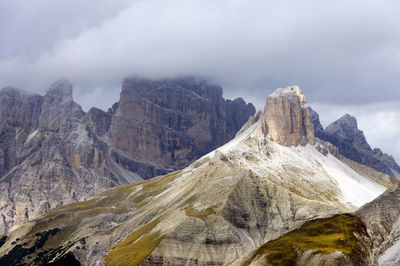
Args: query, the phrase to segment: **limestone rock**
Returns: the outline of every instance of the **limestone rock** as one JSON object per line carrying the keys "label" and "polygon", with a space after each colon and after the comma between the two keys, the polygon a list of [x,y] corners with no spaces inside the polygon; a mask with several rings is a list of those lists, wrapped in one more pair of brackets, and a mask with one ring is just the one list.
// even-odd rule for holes
{"label": "limestone rock", "polygon": [[269,96],[267,97],[262,120],[262,133],[271,135],[273,140],[282,145],[289,146],[305,145],[309,142],[313,146],[315,142],[314,135],[314,130],[310,115],[307,108],[305,97],[298,86],[291,86],[291,87],[279,89]]}
{"label": "limestone rock", "polygon": [[[134,265],[225,265],[239,262],[261,246],[293,230],[301,228],[305,222],[355,210],[380,195],[391,183],[389,177],[385,185],[375,182],[368,171],[355,171],[330,153],[323,155],[312,145],[287,146],[281,145],[259,133],[261,119],[230,142],[201,158],[182,170],[148,180],[107,190],[88,201],[61,206],[7,234],[5,243],[0,249],[0,263],[12,258],[14,263],[30,264],[35,257],[44,264],[54,260],[62,260],[69,256],[85,265],[112,265],[126,261]],[[24,247],[33,249],[33,254],[13,253],[14,246],[27,242]],[[330,223],[328,233],[341,231],[342,222]],[[48,240],[40,247],[35,246],[42,234],[48,234]],[[322,253],[322,261],[329,263],[341,258],[342,253],[328,259]],[[359,219],[351,215],[350,220],[360,223]],[[46,256],[37,256],[47,249]],[[315,257],[307,262],[319,261]],[[314,234],[320,231],[310,230]]]}
{"label": "limestone rock", "polygon": [[44,96],[30,94],[16,88],[6,88],[0,91],[0,234],[8,231],[60,205],[75,201],[85,200],[108,188],[164,174],[186,166],[212,149],[227,142],[254,112],[254,107],[240,99],[231,101],[222,99],[222,88],[192,79],[180,79],[176,80],[154,82],[142,80],[137,87],[131,88],[127,80],[121,95],[121,103],[115,104],[109,113],[93,107],[87,114],[73,99],[72,85],[67,81],[59,81],[52,84]]}
{"label": "limestone rock", "polygon": [[112,118],[111,114],[107,113],[100,109],[94,107],[89,110],[89,111],[86,116],[86,119],[88,124],[94,132],[95,134],[99,136],[103,136],[107,134],[111,124],[111,120]]}
{"label": "limestone rock", "polygon": [[[300,228],[284,235],[278,239],[266,243],[239,262],[254,265],[273,265],[273,258],[279,258],[287,264],[304,265],[334,265],[338,266],[347,265],[397,265],[400,261],[400,187],[399,183],[395,183],[384,193],[374,200],[366,204],[352,214],[337,215],[327,219],[318,219],[308,222]],[[318,241],[326,236],[331,238],[341,234],[335,242],[325,241],[322,246]],[[282,258],[278,256],[285,254]],[[292,253],[287,252],[291,249]]]}
{"label": "limestone rock", "polygon": [[365,137],[362,131],[358,129],[357,121],[355,117],[347,114],[331,124],[324,130],[319,120],[319,114],[309,107],[309,111],[311,115],[316,137],[322,140],[328,141],[334,145],[339,149],[339,153],[349,159],[372,168],[376,170],[394,177],[400,178],[400,167],[392,156],[382,152],[378,147],[372,150]]}
{"label": "limestone rock", "polygon": [[177,79],[156,80],[128,79],[124,80],[119,103],[115,104],[110,111],[112,118],[109,134],[111,144],[120,149],[130,156],[139,160],[153,163],[161,167],[177,169],[182,168],[201,156],[211,151],[234,137],[236,133],[255,111],[254,105],[246,104],[241,98],[233,101],[223,99],[221,87],[193,78],[181,78]]}
{"label": "limestone rock", "polygon": [[125,169],[113,160],[108,145],[99,139],[85,122],[84,113],[79,105],[72,100],[72,86],[64,81],[53,85],[45,96],[32,95],[16,89],[8,88],[0,92],[0,153],[0,208],[1,212],[0,227],[0,232],[6,232],[44,213],[57,206],[74,201],[84,200],[107,188],[142,179],[138,175]]}

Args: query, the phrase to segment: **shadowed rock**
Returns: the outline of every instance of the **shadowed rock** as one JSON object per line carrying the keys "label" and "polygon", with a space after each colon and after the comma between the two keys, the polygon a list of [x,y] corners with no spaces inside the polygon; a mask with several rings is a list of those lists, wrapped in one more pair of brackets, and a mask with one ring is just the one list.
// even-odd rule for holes
{"label": "shadowed rock", "polygon": [[251,104],[247,104],[240,98],[233,101],[225,100],[222,96],[222,88],[194,78],[183,78],[179,79],[152,80],[134,79],[124,79],[119,103],[115,104],[109,112],[113,115],[109,132],[111,143],[129,155],[139,160],[152,162],[161,168],[172,169],[178,169],[188,165],[196,159],[232,139],[249,117],[255,113],[255,107]]}
{"label": "shadowed rock", "polygon": [[400,179],[400,167],[396,162],[392,156],[382,152],[379,148],[371,149],[364,135],[363,131],[359,130],[356,118],[348,114],[347,114],[331,124],[324,130],[319,120],[319,115],[314,110],[309,107],[309,111],[311,115],[316,137],[329,142],[338,147],[340,154],[356,162],[363,164],[381,172]]}

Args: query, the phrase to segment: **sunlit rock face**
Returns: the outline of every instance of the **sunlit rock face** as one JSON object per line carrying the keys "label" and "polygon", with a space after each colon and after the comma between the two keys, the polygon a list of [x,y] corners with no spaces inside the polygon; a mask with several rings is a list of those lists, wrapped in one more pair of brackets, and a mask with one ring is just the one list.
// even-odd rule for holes
{"label": "sunlit rock face", "polygon": [[305,97],[298,86],[292,86],[285,88],[281,88],[277,90],[272,94],[266,98],[266,102],[262,119],[261,128],[262,133],[265,135],[269,134],[274,141],[282,145],[289,146],[305,145],[309,143],[313,145],[315,144],[314,130],[310,115],[307,108]]}

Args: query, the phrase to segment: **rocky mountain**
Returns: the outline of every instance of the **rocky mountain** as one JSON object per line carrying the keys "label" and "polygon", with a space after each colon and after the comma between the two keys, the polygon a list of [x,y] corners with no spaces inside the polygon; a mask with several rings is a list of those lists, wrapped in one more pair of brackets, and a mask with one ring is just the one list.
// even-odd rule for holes
{"label": "rocky mountain", "polygon": [[53,84],[44,96],[32,95],[13,88],[7,88],[0,91],[0,174],[0,208],[1,212],[0,227],[0,232],[6,232],[41,214],[55,207],[72,201],[85,200],[108,188],[135,181],[142,180],[137,174],[126,170],[112,159],[109,147],[95,135],[85,121],[85,114],[80,107],[72,98],[72,85],[64,80]]}
{"label": "rocky mountain", "polygon": [[[255,115],[237,137],[223,146],[207,154],[182,170],[152,179],[110,189],[87,201],[61,206],[1,237],[0,264],[29,264],[42,265],[46,263],[76,265],[139,265],[219,265],[238,263],[242,260],[252,263],[250,255],[265,244],[305,225],[310,221],[320,218],[328,219],[332,216],[354,211],[363,205],[373,200],[394,184],[394,180],[387,175],[351,161],[339,155],[332,145],[313,137],[310,117],[300,88],[290,87],[278,91],[267,98],[264,112]],[[321,231],[311,231],[317,235]],[[271,106],[277,109],[271,112]],[[327,227],[336,232],[334,227]]]}
{"label": "rocky mountain", "polygon": [[397,178],[400,178],[400,167],[396,162],[393,157],[383,152],[378,148],[372,149],[368,143],[362,131],[358,129],[357,121],[355,117],[347,114],[331,124],[324,130],[320,122],[318,113],[309,107],[309,111],[312,117],[312,121],[315,129],[315,136],[321,139],[329,142],[338,147],[340,154],[354,161],[368,166],[376,170]]}
{"label": "rocky mountain", "polygon": [[330,218],[320,219],[309,221],[299,228],[263,245],[244,258],[234,264],[259,265],[370,265],[392,266],[400,264],[400,186],[398,182],[372,202],[366,204],[354,213],[336,215]]}
{"label": "rocky mountain", "polygon": [[[255,112],[253,104],[246,104],[243,99],[238,98],[233,101],[223,99],[221,87],[191,78],[158,80],[147,80],[132,78],[124,80],[119,102],[114,105],[109,112],[112,116],[109,131],[109,140],[116,147],[135,159],[150,162],[167,172],[183,168],[196,159],[222,145],[234,137],[236,133]],[[160,173],[155,172],[150,177]]]}
{"label": "rocky mountain", "polygon": [[[60,81],[53,84],[44,96],[32,94],[13,88],[6,88],[0,91],[0,232],[6,232],[56,207],[69,202],[85,200],[106,189],[163,174],[186,166],[196,159],[232,138],[236,132],[254,112],[254,107],[240,99],[231,101],[222,99],[222,88],[192,78],[157,81],[134,80],[127,79],[124,83],[120,101],[108,113],[94,107],[87,113],[72,99],[72,85],[66,81]],[[169,107],[164,101],[171,103]]]}

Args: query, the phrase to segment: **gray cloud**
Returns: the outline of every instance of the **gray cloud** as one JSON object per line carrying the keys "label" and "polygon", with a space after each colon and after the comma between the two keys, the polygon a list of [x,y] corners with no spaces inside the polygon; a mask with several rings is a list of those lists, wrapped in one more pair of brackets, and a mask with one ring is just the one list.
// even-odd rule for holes
{"label": "gray cloud", "polygon": [[[372,105],[385,106],[386,102],[400,101],[400,32],[399,1],[346,0],[333,1],[243,0],[141,0],[131,1],[91,0],[85,1],[3,0],[0,5],[0,34],[5,41],[0,42],[0,87],[11,85],[32,91],[43,93],[48,84],[59,78],[66,78],[74,82],[76,98],[86,109],[93,105],[106,109],[117,99],[122,78],[129,75],[160,77],[189,74],[203,76],[222,84],[227,97],[241,96],[256,103],[259,108],[263,107],[264,97],[278,87],[299,84],[303,89],[309,101],[324,106],[334,106],[337,116],[342,115],[340,106],[358,106],[362,109]],[[379,146],[390,142],[376,138],[373,128],[365,129],[367,137]],[[321,108],[321,117],[329,116],[329,108]],[[397,112],[396,105],[387,104],[392,107],[388,112]],[[371,116],[377,115],[377,111],[371,112]]]}

